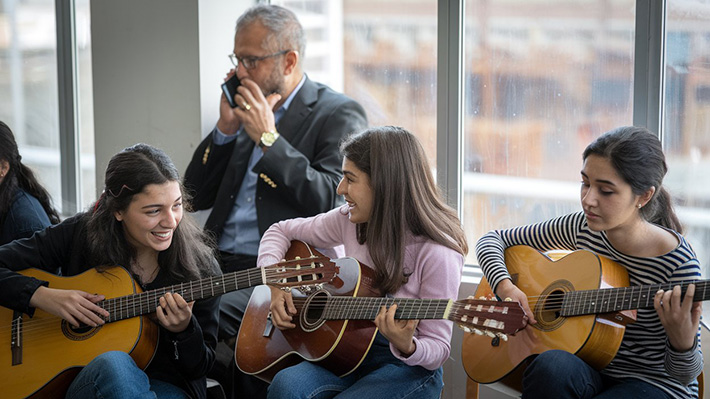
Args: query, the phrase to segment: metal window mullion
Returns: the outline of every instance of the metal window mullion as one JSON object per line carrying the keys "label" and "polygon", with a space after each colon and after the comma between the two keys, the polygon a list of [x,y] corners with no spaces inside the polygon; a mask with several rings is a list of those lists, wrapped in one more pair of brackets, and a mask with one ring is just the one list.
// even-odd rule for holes
{"label": "metal window mullion", "polygon": [[437,51],[437,180],[446,198],[448,204],[456,209],[461,217],[462,209],[463,126],[463,60],[464,22],[464,0],[438,0],[437,34],[438,38]]}
{"label": "metal window mullion", "polygon": [[643,126],[658,134],[661,139],[663,134],[663,110],[665,90],[664,91],[665,37],[664,29],[666,6],[666,0],[636,0],[635,42],[634,71],[634,86],[633,123],[637,126]]}
{"label": "metal window mullion", "polygon": [[74,0],[56,0],[57,56],[59,128],[61,189],[62,201],[62,213],[67,216],[77,212],[80,200],[80,183],[78,118],[77,109],[78,100],[77,91],[77,77],[75,27],[75,5]]}

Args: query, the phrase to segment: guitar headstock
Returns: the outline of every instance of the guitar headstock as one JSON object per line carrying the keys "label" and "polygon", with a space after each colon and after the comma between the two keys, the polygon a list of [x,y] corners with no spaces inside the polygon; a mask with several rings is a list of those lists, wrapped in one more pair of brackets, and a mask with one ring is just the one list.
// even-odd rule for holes
{"label": "guitar headstock", "polygon": [[506,301],[501,301],[483,298],[479,299],[469,298],[456,301],[448,318],[458,324],[463,329],[468,332],[473,332],[479,334],[486,334],[490,336],[497,336],[505,340],[507,339],[507,335],[513,335],[518,331],[525,327],[527,323],[527,318],[523,309],[518,302]]}
{"label": "guitar headstock", "polygon": [[289,260],[284,260],[276,264],[264,267],[265,279],[265,283],[268,285],[281,288],[301,286],[308,286],[327,283],[333,280],[337,273],[336,266],[329,258],[319,254],[303,258],[299,257]]}

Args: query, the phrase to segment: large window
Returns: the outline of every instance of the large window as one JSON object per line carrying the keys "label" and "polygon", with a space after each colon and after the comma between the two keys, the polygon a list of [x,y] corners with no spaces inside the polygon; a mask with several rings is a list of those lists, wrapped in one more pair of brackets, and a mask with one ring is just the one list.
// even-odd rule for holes
{"label": "large window", "polygon": [[[663,142],[669,165],[669,172],[665,182],[677,202],[677,210],[685,229],[685,235],[691,243],[701,261],[706,275],[710,274],[710,189],[710,111],[710,0],[669,0],[667,4],[665,56],[665,96],[663,104]],[[710,311],[706,306],[706,321]]]}
{"label": "large window", "polygon": [[0,120],[4,121],[14,132],[23,162],[37,173],[41,182],[51,194],[55,204],[59,208],[61,204],[61,193],[58,107],[56,33],[54,0],[7,0],[0,2]]}
{"label": "large window", "polygon": [[283,5],[296,12],[307,33],[307,42],[305,70],[311,78],[325,83],[357,100],[366,110],[370,125],[399,125],[417,135],[429,155],[432,168],[436,163],[436,130],[437,0],[320,0],[314,1],[280,0],[271,3]]}
{"label": "large window", "polygon": [[[471,245],[488,230],[536,222],[580,209],[579,190],[581,155],[585,146],[600,134],[617,126],[632,124],[634,52],[634,1],[562,0],[531,1],[527,0],[471,0],[466,3],[464,84],[464,131],[463,220]],[[467,260],[471,263],[477,263],[472,250]]]}
{"label": "large window", "polygon": [[67,157],[67,153],[60,153],[61,134],[76,135],[82,156],[79,161],[81,172],[78,183],[82,194],[78,204],[71,204],[72,210],[80,209],[95,198],[94,169],[93,126],[89,8],[89,0],[76,0],[76,11],[68,9],[71,2],[61,2],[64,12],[75,12],[75,47],[77,70],[77,94],[74,99],[78,105],[77,114],[79,118],[77,129],[60,133],[58,79],[57,20],[55,0],[5,0],[0,3],[0,117],[14,132],[24,164],[33,169],[52,197],[55,207],[61,212],[68,213],[63,207],[62,194],[62,181],[71,178],[60,167],[62,157]]}
{"label": "large window", "polygon": [[[463,136],[462,183],[458,189],[462,199],[461,216],[471,245],[488,230],[535,222],[580,209],[579,188],[582,150],[595,138],[614,127],[634,124],[634,103],[650,101],[640,96],[634,82],[637,14],[650,14],[633,0],[466,0],[464,5],[463,60],[463,132],[437,132],[437,99],[437,67],[447,60],[437,60],[438,29],[437,1],[430,0],[401,0],[386,2],[371,0],[273,0],[297,12],[308,34],[306,70],[313,79],[324,82],[358,100],[367,110],[371,125],[397,124],[417,133],[435,166],[437,135]],[[706,210],[710,199],[710,184],[704,184],[710,150],[710,33],[709,0],[669,0],[666,15],[666,55],[663,112],[664,129],[661,133],[671,169],[665,182],[678,202],[677,210],[703,265],[709,262],[706,248],[710,248],[710,212]],[[652,90],[643,96],[661,99],[661,93]],[[476,265],[475,255],[471,250],[466,263]]]}

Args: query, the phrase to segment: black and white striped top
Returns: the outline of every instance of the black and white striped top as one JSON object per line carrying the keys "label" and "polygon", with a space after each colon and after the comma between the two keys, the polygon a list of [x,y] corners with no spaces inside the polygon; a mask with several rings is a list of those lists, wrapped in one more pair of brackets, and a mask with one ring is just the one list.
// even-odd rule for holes
{"label": "black and white striped top", "polygon": [[[627,269],[631,285],[646,285],[693,280],[700,278],[699,263],[690,245],[680,234],[675,233],[681,243],[673,251],[662,256],[651,258],[642,258],[625,255],[613,248],[604,232],[596,232],[589,229],[583,212],[567,215],[536,224],[489,232],[477,242],[476,255],[486,277],[494,291],[500,281],[510,277],[504,263],[504,249],[516,245],[526,245],[541,251],[585,249],[614,260]],[[675,352],[669,344],[655,308],[637,310],[637,321],[628,325],[617,355],[602,373],[618,378],[632,377],[645,381],[662,389],[674,398],[698,398],[697,376],[702,370],[703,362],[700,347],[700,330],[694,348],[687,352]]]}

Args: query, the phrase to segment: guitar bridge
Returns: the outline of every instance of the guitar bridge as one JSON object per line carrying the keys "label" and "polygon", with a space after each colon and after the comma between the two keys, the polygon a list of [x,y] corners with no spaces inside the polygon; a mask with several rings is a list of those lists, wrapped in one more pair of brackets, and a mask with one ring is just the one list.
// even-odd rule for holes
{"label": "guitar bridge", "polygon": [[12,362],[12,366],[14,366],[22,364],[22,324],[23,322],[22,317],[22,313],[14,310],[11,331],[11,344]]}

